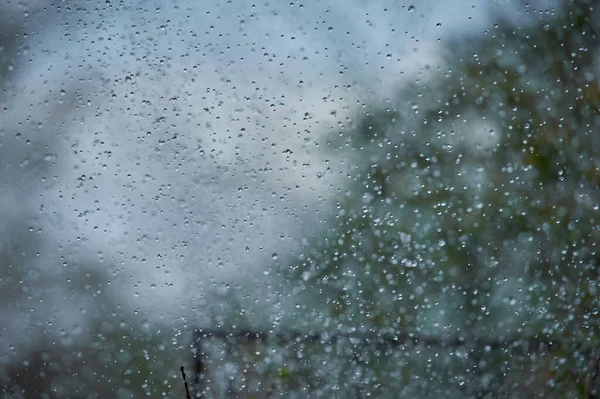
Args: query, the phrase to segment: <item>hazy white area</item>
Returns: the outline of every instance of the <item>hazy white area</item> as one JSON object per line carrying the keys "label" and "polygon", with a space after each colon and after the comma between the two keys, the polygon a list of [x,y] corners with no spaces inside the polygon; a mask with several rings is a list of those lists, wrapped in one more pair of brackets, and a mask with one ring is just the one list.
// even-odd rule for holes
{"label": "hazy white area", "polygon": [[[327,198],[336,192],[344,165],[327,146],[324,136],[343,130],[365,102],[391,95],[401,80],[429,64],[436,68],[436,56],[446,37],[458,29],[484,29],[486,8],[476,1],[422,2],[337,0],[297,2],[199,1],[120,1],[72,2],[50,7],[45,1],[27,3],[27,48],[1,105],[6,111],[0,114],[3,144],[15,149],[5,166],[0,211],[6,221],[25,210],[36,214],[44,249],[31,267],[41,276],[28,287],[36,294],[36,311],[25,320],[14,302],[1,304],[2,319],[23,320],[5,325],[4,338],[13,342],[34,324],[52,317],[50,331],[85,327],[86,307],[94,306],[94,296],[68,297],[63,284],[92,268],[100,268],[106,279],[102,287],[127,311],[139,310],[147,316],[171,322],[181,317],[204,323],[214,302],[209,294],[225,282],[258,299],[269,296],[269,288],[260,284],[274,253],[285,254],[329,212]],[[37,156],[52,165],[39,181],[32,182],[18,165]],[[20,16],[25,8],[22,2],[3,8]],[[10,235],[8,222],[0,233]]]}

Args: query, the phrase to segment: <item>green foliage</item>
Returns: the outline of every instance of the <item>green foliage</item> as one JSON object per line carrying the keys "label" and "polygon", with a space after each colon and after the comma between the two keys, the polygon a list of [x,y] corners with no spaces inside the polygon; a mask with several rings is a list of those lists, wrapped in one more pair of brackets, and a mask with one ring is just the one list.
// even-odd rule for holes
{"label": "green foliage", "polygon": [[13,397],[39,397],[56,398],[77,396],[90,398],[113,397],[135,397],[139,391],[150,397],[173,397],[175,392],[179,393],[181,387],[175,374],[169,371],[169,365],[178,364],[165,334],[155,333],[151,335],[146,331],[136,330],[135,324],[106,318],[103,322],[98,319],[89,327],[98,333],[90,340],[66,336],[59,342],[42,341],[39,350],[28,354],[21,364],[15,363],[9,366],[6,376],[10,381],[3,381],[3,391]]}
{"label": "green foliage", "polygon": [[[595,244],[599,238],[598,219],[600,163],[597,158],[600,96],[597,71],[599,16],[588,1],[564,1],[552,12],[532,11],[527,25],[499,17],[495,28],[480,36],[459,38],[451,44],[447,64],[422,83],[406,86],[392,103],[363,115],[350,134],[351,154],[357,165],[353,182],[339,199],[327,233],[313,239],[290,276],[292,282],[304,279],[311,300],[328,305],[313,314],[337,328],[389,328],[461,336],[558,336],[580,344],[598,340],[598,307],[599,259]],[[571,386],[574,377],[564,375],[565,366],[551,377],[545,372],[527,383],[536,387],[545,379]]]}

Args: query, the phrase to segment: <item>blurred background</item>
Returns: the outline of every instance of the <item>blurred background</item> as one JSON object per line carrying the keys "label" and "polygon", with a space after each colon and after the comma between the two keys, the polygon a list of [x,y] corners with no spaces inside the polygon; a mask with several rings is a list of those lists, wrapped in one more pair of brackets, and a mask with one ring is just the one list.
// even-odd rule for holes
{"label": "blurred background", "polygon": [[0,5],[0,388],[2,398],[185,397],[179,366],[191,366],[193,329],[344,332],[349,331],[400,332],[475,343],[480,337],[494,343],[517,339],[559,340],[564,344],[552,351],[535,348],[515,355],[509,347],[411,345],[371,348],[360,342],[303,346],[280,344],[241,347],[234,357],[218,344],[207,350],[213,380],[208,397],[459,397],[594,397],[592,378],[598,367],[592,355],[599,340],[600,161],[597,3],[590,0],[467,2],[341,1],[102,1],[4,0]]}

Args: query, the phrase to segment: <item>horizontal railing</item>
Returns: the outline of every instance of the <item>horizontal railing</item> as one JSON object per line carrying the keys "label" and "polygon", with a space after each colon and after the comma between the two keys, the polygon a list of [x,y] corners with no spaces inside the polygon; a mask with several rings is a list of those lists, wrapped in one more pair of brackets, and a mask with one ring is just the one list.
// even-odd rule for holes
{"label": "horizontal railing", "polygon": [[220,329],[197,329],[194,334],[194,388],[197,398],[206,398],[207,386],[207,370],[205,345],[211,341],[218,341],[227,347],[230,355],[233,347],[248,344],[260,344],[284,347],[293,344],[305,344],[328,345],[343,341],[349,342],[357,348],[371,347],[373,346],[386,349],[405,348],[412,346],[431,348],[467,348],[469,357],[480,359],[491,351],[499,351],[516,355],[547,354],[563,349],[571,353],[577,352],[579,356],[594,360],[589,370],[586,385],[586,399],[600,399],[600,392],[596,392],[600,383],[600,357],[595,357],[593,348],[563,339],[535,337],[519,338],[515,337],[495,338],[473,337],[464,336],[458,337],[444,337],[387,331],[375,331],[311,332],[292,330],[282,331],[235,330],[231,331]]}

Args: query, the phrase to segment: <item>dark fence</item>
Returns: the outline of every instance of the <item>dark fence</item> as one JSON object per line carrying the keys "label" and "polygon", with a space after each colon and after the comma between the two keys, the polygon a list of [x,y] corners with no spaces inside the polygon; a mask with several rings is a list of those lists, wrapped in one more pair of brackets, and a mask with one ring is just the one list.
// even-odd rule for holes
{"label": "dark fence", "polygon": [[[542,386],[547,391],[571,389],[579,398],[600,399],[600,357],[591,347],[560,339],[528,338],[491,339],[466,337],[462,338],[427,336],[407,333],[360,331],[330,333],[293,331],[270,332],[247,330],[233,331],[202,329],[194,332],[193,352],[194,358],[193,398],[235,398],[314,397],[319,396],[352,398],[413,396],[419,391],[434,390],[435,380],[447,385],[456,382],[457,394],[466,397],[493,397],[499,390],[514,397],[524,396],[530,391],[539,392]],[[421,380],[410,373],[420,366],[426,367],[426,373],[437,377]],[[397,371],[399,365],[405,365],[405,372]]]}

